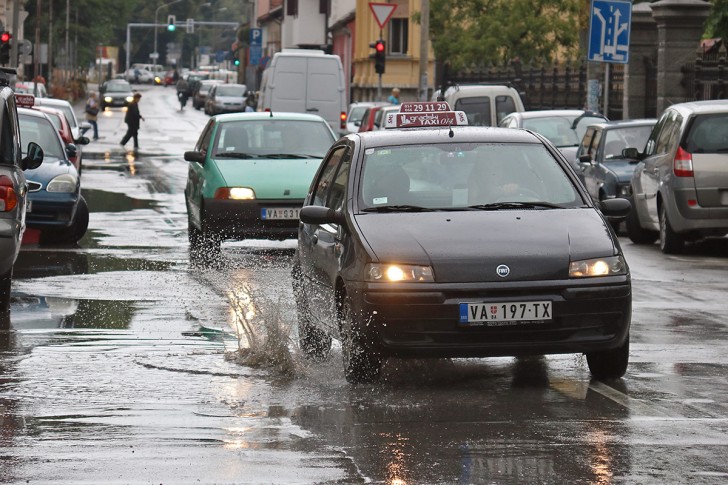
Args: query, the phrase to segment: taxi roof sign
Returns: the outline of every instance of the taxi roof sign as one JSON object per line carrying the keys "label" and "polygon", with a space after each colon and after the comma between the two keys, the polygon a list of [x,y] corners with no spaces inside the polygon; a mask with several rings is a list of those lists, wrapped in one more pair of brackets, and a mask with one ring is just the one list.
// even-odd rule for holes
{"label": "taxi roof sign", "polygon": [[16,105],[23,108],[32,108],[35,104],[35,96],[30,94],[26,94],[14,93]]}
{"label": "taxi roof sign", "polygon": [[433,127],[448,127],[456,125],[461,126],[468,125],[467,115],[462,111],[433,111],[435,112],[395,113],[387,113],[385,121],[384,128],[410,128]]}
{"label": "taxi roof sign", "polygon": [[400,109],[400,113],[420,113],[435,112],[452,111],[452,110],[448,103],[444,101],[438,101],[436,102],[406,102],[401,105]]}

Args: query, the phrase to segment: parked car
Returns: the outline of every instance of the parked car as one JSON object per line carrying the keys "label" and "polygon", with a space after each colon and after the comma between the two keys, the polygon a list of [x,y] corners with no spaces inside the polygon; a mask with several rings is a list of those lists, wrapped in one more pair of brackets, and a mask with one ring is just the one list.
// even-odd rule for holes
{"label": "parked car", "polygon": [[205,103],[208,94],[213,85],[220,84],[224,81],[213,79],[208,79],[196,82],[195,87],[193,91],[192,98],[193,107],[198,110],[206,108]]}
{"label": "parked car", "polygon": [[631,198],[631,177],[638,162],[637,158],[627,155],[633,155],[633,150],[623,153],[626,148],[635,148],[642,151],[655,123],[656,119],[632,120],[613,121],[592,125],[588,127],[576,154],[587,190],[594,200],[599,201],[616,197]]}
{"label": "parked car", "polygon": [[29,82],[17,82],[14,88],[14,92],[20,94],[29,94],[33,95],[38,98],[39,97],[44,98],[48,97],[48,93],[45,84],[41,83]]}
{"label": "parked car", "polygon": [[26,148],[22,150],[15,97],[9,85],[9,75],[15,74],[15,70],[3,68],[0,71],[0,315],[7,314],[9,308],[13,268],[19,252],[26,225],[26,213],[29,204],[25,171],[36,169],[42,164],[44,156],[42,148],[36,143],[26,143]]}
{"label": "parked car", "polygon": [[57,109],[39,105],[36,109],[47,114],[49,118],[57,129],[62,140],[64,142],[69,159],[80,175],[82,171],[82,152],[78,149],[78,145],[86,145],[90,143],[88,137],[82,136],[77,140],[74,139],[69,123],[64,113]]}
{"label": "parked car", "polygon": [[362,133],[374,130],[380,128],[376,123],[377,117],[377,113],[384,105],[374,105],[366,108],[361,120],[358,132]]}
{"label": "parked car", "polygon": [[246,98],[248,91],[247,86],[243,84],[217,84],[212,86],[205,101],[205,112],[212,116],[223,113],[227,113],[240,112],[244,111]]}
{"label": "parked car", "polygon": [[634,153],[640,160],[632,177],[632,190],[633,210],[626,222],[629,238],[636,243],[652,243],[659,238],[660,248],[666,254],[682,253],[685,243],[712,236],[725,236],[728,232],[728,100],[715,100],[675,104],[667,108],[658,119],[641,154]]}
{"label": "parked car", "polygon": [[582,174],[576,157],[576,153],[588,126],[592,124],[608,121],[606,117],[598,113],[582,110],[535,110],[537,111],[516,112],[509,114],[502,119],[499,126],[510,128],[523,128],[539,133],[548,139],[566,158],[577,173]]}
{"label": "parked car", "polygon": [[502,119],[510,113],[526,111],[519,91],[510,85],[485,85],[458,85],[450,86],[442,95],[439,89],[433,93],[432,101],[436,101],[441,98],[449,104],[453,109],[465,112],[470,126],[498,126]]}
{"label": "parked car", "polygon": [[313,180],[301,210],[292,280],[297,311],[300,347],[305,354],[316,359],[327,357],[334,337],[341,342],[345,378],[352,383],[375,381],[387,357],[476,357],[562,353],[585,353],[590,372],[595,379],[620,378],[628,368],[632,289],[629,270],[616,236],[607,227],[606,215],[626,217],[630,202],[615,198],[595,204],[557,150],[540,136],[524,130],[459,126],[467,120],[463,112],[422,113],[404,103],[401,109],[410,115],[393,117],[395,130],[350,134],[339,139],[326,154]]}
{"label": "parked car", "polygon": [[198,85],[201,81],[210,79],[210,75],[208,72],[190,71],[183,75],[186,80],[188,85],[187,93],[188,97],[193,97],[194,92]]}
{"label": "parked car", "polygon": [[358,132],[363,117],[367,109],[368,108],[374,106],[383,106],[389,103],[381,102],[356,102],[350,104],[350,105],[347,117],[346,128],[349,133]]}
{"label": "parked car", "polygon": [[188,217],[190,250],[193,257],[211,255],[219,251],[221,240],[251,238],[282,239],[295,237],[298,225],[298,215],[312,178],[323,156],[336,138],[326,121],[318,115],[276,112],[271,113],[249,112],[219,115],[211,118],[192,151],[185,152],[185,160],[190,161],[185,195]]}
{"label": "parked car", "polygon": [[375,114],[374,125],[374,129],[382,130],[385,129],[386,122],[388,114],[399,113],[400,111],[400,105],[387,105],[381,107]]}
{"label": "parked car", "polygon": [[81,239],[87,230],[89,219],[89,211],[85,200],[80,193],[80,178],[78,172],[69,159],[67,150],[56,129],[47,114],[35,109],[18,108],[18,113],[21,141],[25,143],[34,142],[42,147],[44,154],[44,163],[38,168],[26,171],[30,204],[27,210],[26,221],[28,227],[41,230],[41,242],[74,243]]}
{"label": "parked car", "polygon": [[63,112],[67,119],[70,125],[74,140],[78,141],[83,134],[91,128],[91,126],[86,120],[79,122],[79,121],[73,108],[69,101],[51,98],[35,98],[35,106],[45,106],[57,109]]}
{"label": "parked car", "polygon": [[134,68],[132,67],[126,71],[125,76],[125,80],[130,83],[137,84],[152,84],[154,81],[154,74],[150,70],[142,68]]}
{"label": "parked car", "polygon": [[116,79],[105,81],[100,88],[100,110],[103,111],[108,107],[127,107],[133,100],[133,92],[131,86],[128,81]]}

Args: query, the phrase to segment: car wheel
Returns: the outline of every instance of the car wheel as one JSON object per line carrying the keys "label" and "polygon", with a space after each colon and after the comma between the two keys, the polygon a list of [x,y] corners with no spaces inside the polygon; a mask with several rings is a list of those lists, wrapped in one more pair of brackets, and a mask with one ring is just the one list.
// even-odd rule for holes
{"label": "car wheel", "polygon": [[329,355],[332,343],[332,337],[313,325],[310,308],[304,294],[301,271],[300,266],[296,265],[292,271],[292,280],[296,305],[300,349],[306,357],[318,361],[324,361]]}
{"label": "car wheel", "polygon": [[87,231],[89,223],[89,210],[85,198],[81,196],[78,203],[74,219],[72,223],[69,227],[62,230],[47,230],[42,232],[40,242],[43,244],[51,243],[62,244],[70,244],[77,243],[84,236]]}
{"label": "car wheel", "polygon": [[0,313],[6,313],[9,309],[11,289],[12,268],[4,274],[0,275]]}
{"label": "car wheel", "polygon": [[636,207],[632,198],[630,200],[632,206],[626,220],[626,227],[628,236],[633,243],[638,244],[653,244],[659,235],[656,231],[648,230],[641,227],[637,213]]}
{"label": "car wheel", "polygon": [[681,235],[673,231],[668,218],[664,204],[660,206],[659,215],[659,222],[660,228],[659,235],[660,247],[663,253],[668,254],[677,254],[681,253],[684,247],[685,240]]}
{"label": "car wheel", "polygon": [[348,382],[352,384],[373,382],[378,380],[381,369],[382,360],[381,356],[372,340],[372,336],[367,334],[363,329],[361,320],[357,315],[353,308],[352,302],[349,296],[345,296],[338,313],[341,337],[342,353],[345,377]]}
{"label": "car wheel", "polygon": [[587,362],[590,372],[595,379],[617,379],[622,377],[626,372],[628,366],[629,356],[629,334],[624,343],[619,347],[606,351],[586,353]]}

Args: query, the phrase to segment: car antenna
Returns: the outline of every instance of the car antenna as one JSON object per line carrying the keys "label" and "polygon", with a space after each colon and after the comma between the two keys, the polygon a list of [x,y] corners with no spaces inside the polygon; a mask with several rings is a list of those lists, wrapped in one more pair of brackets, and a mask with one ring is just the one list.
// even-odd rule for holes
{"label": "car antenna", "polygon": [[449,137],[452,138],[454,137],[454,133],[452,129],[452,125],[449,125]]}
{"label": "car antenna", "polygon": [[269,111],[270,113],[269,117],[271,118],[273,117],[273,113],[272,110]]}

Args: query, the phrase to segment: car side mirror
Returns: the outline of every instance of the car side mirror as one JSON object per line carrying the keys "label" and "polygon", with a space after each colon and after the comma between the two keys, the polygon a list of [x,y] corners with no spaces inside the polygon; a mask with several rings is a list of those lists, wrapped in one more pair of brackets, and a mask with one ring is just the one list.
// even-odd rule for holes
{"label": "car side mirror", "polygon": [[580,164],[590,164],[592,163],[592,159],[590,155],[586,154],[585,154],[578,157],[578,160]]}
{"label": "car side mirror", "polygon": [[321,206],[304,206],[300,212],[300,220],[307,224],[317,224],[317,225],[334,223],[337,224],[342,224],[346,221],[343,212]]}
{"label": "car side mirror", "polygon": [[628,148],[624,148],[622,151],[622,158],[634,159],[638,159],[640,156],[639,150],[637,148],[629,147]]}
{"label": "car side mirror", "polygon": [[65,149],[66,153],[69,158],[73,158],[77,156],[78,154],[78,148],[75,144],[71,143],[70,143],[66,145]]}
{"label": "car side mirror", "polygon": [[205,154],[201,152],[197,151],[186,151],[184,154],[184,159],[189,162],[196,162],[202,164],[204,164],[205,158]]}
{"label": "car side mirror", "polygon": [[89,138],[85,136],[82,136],[77,139],[73,140],[76,145],[87,145],[90,143],[90,139]]}
{"label": "car side mirror", "polygon": [[627,217],[631,209],[631,203],[629,200],[619,197],[620,198],[606,199],[601,201],[600,204],[601,210],[604,215],[610,218],[620,219]]}
{"label": "car side mirror", "polygon": [[79,127],[81,131],[82,134],[91,129],[92,128],[91,124],[87,121],[84,121],[79,123]]}
{"label": "car side mirror", "polygon": [[361,121],[355,121],[354,124],[354,126],[360,127],[361,125]]}
{"label": "car side mirror", "polygon": [[27,150],[27,155],[22,161],[22,170],[34,169],[38,168],[42,164],[44,157],[44,153],[42,148],[37,143],[33,142],[29,142]]}

